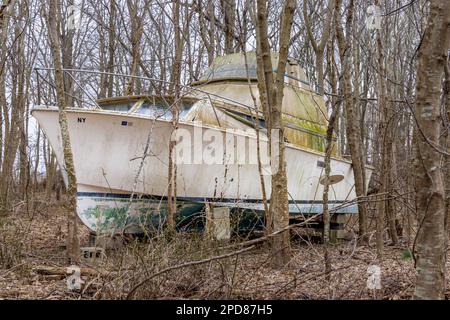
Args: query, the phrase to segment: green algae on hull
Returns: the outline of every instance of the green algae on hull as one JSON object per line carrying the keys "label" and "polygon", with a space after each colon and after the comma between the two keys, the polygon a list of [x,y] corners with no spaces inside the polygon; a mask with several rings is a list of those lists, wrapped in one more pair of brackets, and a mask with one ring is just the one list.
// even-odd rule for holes
{"label": "green algae on hull", "polygon": [[[157,228],[165,223],[167,215],[167,205],[166,201],[151,199],[135,199],[131,200],[126,198],[98,197],[78,196],[78,214],[81,220],[93,231],[100,233],[121,232],[142,233],[146,229],[153,229]],[[179,201],[177,207],[177,226],[182,226],[188,224],[190,217],[203,210],[203,204],[184,201]]]}

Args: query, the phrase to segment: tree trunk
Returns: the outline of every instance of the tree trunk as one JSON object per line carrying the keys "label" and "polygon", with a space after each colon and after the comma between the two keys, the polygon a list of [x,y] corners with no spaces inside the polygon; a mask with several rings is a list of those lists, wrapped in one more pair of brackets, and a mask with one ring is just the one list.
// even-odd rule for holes
{"label": "tree trunk", "polygon": [[[448,150],[450,147],[450,86],[450,55],[449,53],[444,69],[445,73],[443,90],[445,95],[443,95],[445,111],[447,116],[445,141],[444,145]],[[449,220],[450,212],[450,157],[445,157],[444,162],[445,191],[446,199],[446,220],[445,224],[447,229],[447,245],[449,239],[448,235],[450,219]]]}
{"label": "tree trunk", "polygon": [[416,243],[416,265],[417,275],[414,299],[443,299],[445,287],[445,264],[446,252],[445,243],[446,231],[445,220],[446,216],[444,186],[439,154],[431,144],[435,146],[439,145],[440,128],[440,105],[441,83],[448,50],[450,43],[450,2],[446,0],[435,0],[430,2],[430,11],[427,26],[420,47],[418,51],[415,114],[417,121],[417,135],[415,167],[416,206],[419,214],[420,220]]}
{"label": "tree trunk", "polygon": [[334,8],[335,8],[335,0],[328,0],[328,10],[323,30],[322,36],[319,43],[317,43],[313,35],[311,23],[309,16],[310,14],[307,9],[308,0],[304,0],[303,5],[303,15],[305,22],[305,26],[308,36],[308,38],[316,55],[315,60],[315,65],[317,76],[318,93],[323,96],[324,92],[324,70],[323,65],[324,61],[324,49],[329,37]]}
{"label": "tree trunk", "polygon": [[[21,130],[24,126],[23,118],[25,102],[25,77],[23,72],[25,39],[23,29],[20,23],[15,24],[13,34],[15,40],[9,52],[15,57],[17,57],[17,62],[13,64],[11,79],[12,83],[9,90],[11,94],[9,109],[4,84],[6,71],[4,69],[8,51],[6,45],[9,17],[5,15],[6,6],[2,7],[3,12],[2,23],[4,23],[1,36],[2,48],[5,47],[5,52],[0,54],[2,65],[1,65],[0,84],[0,104],[2,105],[4,132],[4,146],[0,180],[0,212],[5,213],[9,212],[11,208],[11,192],[14,186],[14,165],[21,138]],[[20,19],[25,17],[25,5],[20,5],[17,17]],[[11,11],[15,8],[11,5]]]}
{"label": "tree trunk", "polygon": [[[132,60],[130,71],[130,75],[136,76],[138,71],[138,67],[140,64],[140,58],[141,52],[140,48],[143,31],[143,22],[144,16],[147,10],[148,1],[145,1],[145,7],[139,10],[137,1],[127,0],[128,11],[129,11],[131,22],[131,31],[130,40],[131,44]],[[140,94],[135,89],[136,78],[130,77],[127,83],[125,90],[125,95]],[[140,16],[137,11],[141,11],[142,13]]]}
{"label": "tree trunk", "polygon": [[[348,144],[352,160],[352,165],[354,174],[355,186],[355,190],[357,197],[365,197],[365,191],[364,162],[361,145],[362,143],[361,136],[360,119],[358,119],[358,114],[352,92],[351,69],[351,62],[350,55],[352,51],[352,23],[354,11],[354,0],[350,0],[350,2],[347,10],[348,14],[347,18],[346,31],[347,39],[345,38],[342,27],[340,14],[341,0],[336,0],[335,20],[336,24],[336,37],[338,41],[339,53],[341,61],[343,78],[342,83],[344,102],[345,120]],[[360,242],[367,243],[367,217],[365,203],[358,202],[359,232]]]}
{"label": "tree trunk", "polygon": [[[272,164],[272,170],[276,170],[272,174],[272,190],[270,200],[269,214],[273,220],[273,231],[275,232],[285,228],[289,225],[289,215],[287,181],[285,157],[285,152],[284,129],[282,121],[282,106],[284,86],[284,79],[288,52],[290,41],[290,36],[296,4],[294,0],[288,0],[285,4],[283,10],[281,24],[281,29],[279,39],[279,51],[277,73],[274,82],[270,48],[267,34],[268,30],[267,25],[267,9],[265,1],[257,0],[257,48],[258,62],[262,61],[264,72],[258,72],[259,82],[264,83],[267,96],[266,109],[264,114],[268,116],[266,123],[268,131]],[[272,243],[273,267],[280,268],[286,265],[290,258],[290,235],[288,230],[273,236]],[[263,74],[265,79],[260,79]]]}
{"label": "tree trunk", "polygon": [[332,110],[328,125],[326,136],[326,148],[324,161],[325,165],[324,181],[325,181],[323,192],[323,239],[324,249],[325,271],[327,278],[332,271],[331,260],[329,253],[330,229],[330,215],[328,206],[329,196],[328,198],[330,184],[328,183],[331,171],[331,157],[333,149],[336,147],[333,141],[333,135],[335,130],[340,109],[340,102],[337,98],[337,84],[334,60],[334,57],[331,49],[334,41],[330,41],[328,56],[328,63],[330,67],[330,83],[333,96],[331,100],[331,110]]}
{"label": "tree trunk", "polygon": [[[175,39],[175,54],[173,64],[169,91],[173,95],[174,99],[172,110],[172,120],[173,130],[176,130],[178,125],[180,105],[179,99],[180,99],[181,64],[183,49],[180,28],[180,5],[179,1],[174,1],[173,19]],[[175,141],[169,141],[168,186],[168,225],[169,231],[173,232],[175,228],[176,200],[176,165],[173,152],[175,145]]]}
{"label": "tree trunk", "polygon": [[[387,139],[390,139],[387,134],[387,99],[385,61],[380,29],[376,31],[378,77],[377,78],[377,91],[378,107],[380,116],[378,130],[378,136],[380,155],[380,184],[379,193],[381,193],[383,198],[388,197],[385,195],[387,188],[387,180],[388,170],[390,170],[389,161],[390,156],[387,151]],[[381,259],[384,246],[385,213],[386,209],[386,200],[382,199],[377,204],[376,233],[377,255],[378,259]],[[376,0],[374,5],[378,6],[379,4],[378,0]]]}
{"label": "tree trunk", "polygon": [[67,255],[68,263],[76,263],[79,259],[79,244],[77,222],[77,182],[75,172],[72,152],[68,127],[68,122],[66,113],[67,103],[65,96],[64,81],[62,70],[61,49],[59,34],[57,28],[59,16],[57,9],[57,0],[49,0],[48,23],[48,28],[50,41],[50,45],[55,71],[55,79],[59,109],[59,123],[60,127],[64,158],[64,164],[68,179],[67,194],[67,200],[65,207],[67,212],[68,222],[67,251]]}
{"label": "tree trunk", "polygon": [[236,1],[234,0],[221,0],[222,9],[224,16],[224,22],[225,44],[225,54],[230,54],[235,52],[234,39],[235,27],[235,23]]}
{"label": "tree trunk", "polygon": [[114,76],[111,74],[114,72],[114,68],[115,38],[115,22],[116,8],[115,1],[110,1],[110,12],[109,21],[108,44],[108,65],[107,70],[110,74],[107,83],[108,91],[107,96],[112,98],[113,94],[113,90]]}

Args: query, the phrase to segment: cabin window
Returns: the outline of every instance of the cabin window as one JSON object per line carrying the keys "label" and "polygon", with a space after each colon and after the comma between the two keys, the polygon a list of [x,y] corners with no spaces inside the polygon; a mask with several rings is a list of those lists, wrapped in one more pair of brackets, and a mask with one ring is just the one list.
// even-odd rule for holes
{"label": "cabin window", "polygon": [[105,110],[112,111],[125,112],[129,112],[135,103],[136,102],[126,102],[128,103],[123,103],[111,104],[101,105],[101,108]]}
{"label": "cabin window", "polygon": [[[153,117],[158,119],[162,119],[171,120],[172,118],[171,103],[162,101],[146,101],[141,105],[137,111],[137,113]],[[194,103],[186,100],[181,103],[180,113],[179,115],[180,119],[184,119],[185,116]]]}
{"label": "cabin window", "polygon": [[180,119],[185,119],[186,116],[188,112],[191,108],[193,106],[194,102],[190,101],[183,101],[182,104],[180,112]]}
{"label": "cabin window", "polygon": [[138,108],[137,113],[157,118],[168,119],[170,118],[171,114],[167,104],[161,101],[150,102],[146,101]]}

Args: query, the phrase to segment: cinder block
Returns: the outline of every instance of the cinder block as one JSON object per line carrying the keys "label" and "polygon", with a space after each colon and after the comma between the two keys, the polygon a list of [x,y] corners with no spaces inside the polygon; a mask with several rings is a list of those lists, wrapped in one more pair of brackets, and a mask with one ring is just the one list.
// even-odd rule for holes
{"label": "cinder block", "polygon": [[230,217],[230,207],[217,207],[213,209],[212,215],[213,233],[213,238],[217,240],[222,241],[229,240],[231,236]]}
{"label": "cinder block", "polygon": [[82,247],[80,248],[81,254],[81,258],[82,260],[87,262],[92,263],[98,260],[102,260],[106,255],[105,256],[105,251],[103,248],[99,247]]}

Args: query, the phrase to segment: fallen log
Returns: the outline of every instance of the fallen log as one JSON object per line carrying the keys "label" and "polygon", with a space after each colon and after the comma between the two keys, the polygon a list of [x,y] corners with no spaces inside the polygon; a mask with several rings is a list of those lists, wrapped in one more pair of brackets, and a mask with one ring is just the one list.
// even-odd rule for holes
{"label": "fallen log", "polygon": [[[44,275],[48,276],[52,275],[67,276],[73,274],[73,270],[70,270],[66,267],[57,267],[43,266],[39,266],[32,269],[33,272],[39,275]],[[94,269],[85,267],[80,267],[81,276],[82,275],[88,275],[90,276],[107,275]]]}

